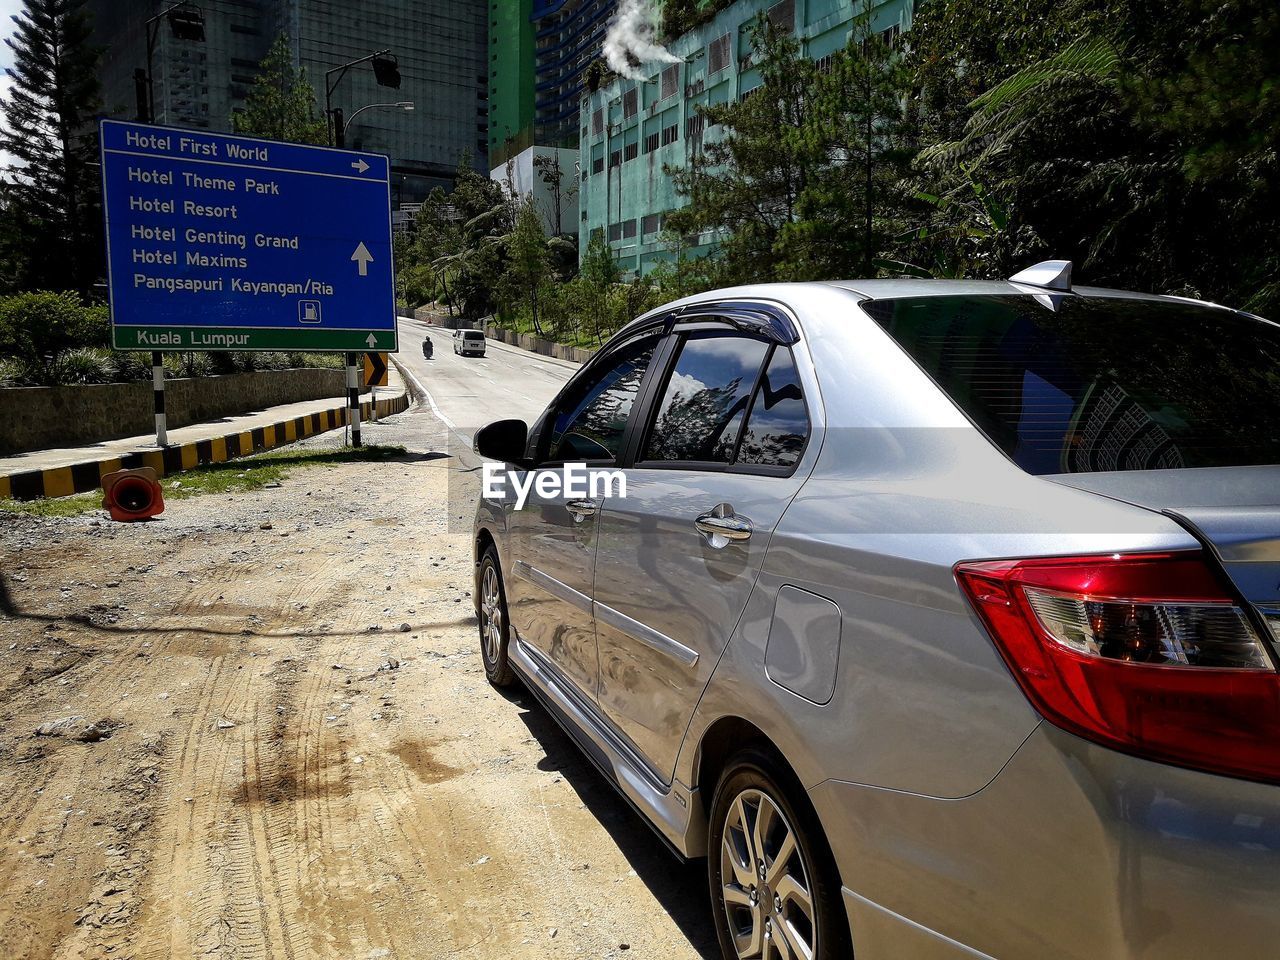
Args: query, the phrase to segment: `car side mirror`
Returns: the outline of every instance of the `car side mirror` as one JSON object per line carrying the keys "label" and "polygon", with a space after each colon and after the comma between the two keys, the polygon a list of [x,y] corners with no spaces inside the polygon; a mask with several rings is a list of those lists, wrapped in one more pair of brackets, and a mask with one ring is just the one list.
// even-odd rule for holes
{"label": "car side mirror", "polygon": [[479,429],[474,436],[473,448],[476,453],[487,459],[519,465],[526,465],[525,452],[528,440],[528,426],[523,420],[508,419],[493,422]]}

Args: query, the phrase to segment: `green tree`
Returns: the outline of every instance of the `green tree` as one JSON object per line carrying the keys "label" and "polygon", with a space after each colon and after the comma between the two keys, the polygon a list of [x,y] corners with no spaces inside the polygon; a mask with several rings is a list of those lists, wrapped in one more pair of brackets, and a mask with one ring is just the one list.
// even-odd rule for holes
{"label": "green tree", "polygon": [[753,27],[753,42],[762,84],[737,101],[701,109],[705,123],[723,132],[708,141],[685,168],[667,168],[687,205],[667,216],[667,227],[681,236],[713,231],[722,241],[710,278],[717,284],[767,280],[812,280],[876,274],[876,263],[903,229],[913,196],[901,187],[916,149],[903,105],[911,78],[894,46],[871,30],[869,16],[858,17],[847,46],[831,55],[824,70],[802,54],[797,41],[762,16]]}
{"label": "green tree", "polygon": [[508,274],[512,286],[527,299],[535,332],[542,337],[543,332],[538,309],[538,295],[540,289],[550,276],[550,268],[546,234],[539,214],[530,196],[520,203],[509,245],[510,263]]}
{"label": "green tree", "polygon": [[1280,6],[1265,0],[1183,0],[1192,22],[1163,23],[1163,31],[1152,38],[1152,46],[1159,50],[1176,41],[1177,56],[1152,57],[1153,65],[1130,79],[1127,90],[1140,116],[1163,137],[1172,139],[1179,168],[1204,219],[1194,251],[1187,253],[1187,261],[1197,268],[1196,284],[1215,296],[1276,317],[1280,312],[1280,221]]}
{"label": "green tree", "polygon": [[4,123],[0,125],[0,147],[15,159],[0,181],[0,213],[4,221],[0,234],[0,254],[6,285],[22,289],[71,286],[85,295],[103,273],[96,131],[92,121],[100,108],[99,51],[90,44],[90,23],[84,0],[25,0],[22,12],[14,17],[15,33],[5,41],[12,51],[14,64],[7,71],[12,87],[1,105]]}
{"label": "green tree", "polygon": [[[708,138],[700,152],[695,152],[685,167],[666,167],[677,191],[688,203],[667,216],[668,227],[681,235],[714,232],[721,240],[716,276],[721,283],[770,279],[796,279],[787,275],[786,266],[804,261],[806,236],[792,228],[799,215],[802,199],[822,161],[819,148],[809,136],[811,92],[818,76],[814,63],[801,55],[797,41],[762,18],[752,28],[763,84],[741,100],[698,108],[706,127],[720,127],[722,135]],[[793,242],[783,250],[784,237]]]}
{"label": "green tree", "polygon": [[451,215],[456,218],[461,239],[459,251],[455,258],[454,292],[465,316],[474,319],[496,313],[499,305],[498,297],[509,258],[509,238],[514,228],[515,199],[507,194],[501,184],[473,169],[470,155],[464,153],[460,160],[449,199]]}
{"label": "green tree", "polygon": [[620,271],[604,238],[603,230],[597,229],[592,231],[581,261],[579,279],[582,290],[586,318],[590,325],[590,332],[598,344],[602,344],[605,336],[611,332],[609,304],[611,291],[620,281]]}
{"label": "green tree", "polygon": [[233,130],[237,133],[283,141],[322,145],[328,142],[327,124],[324,118],[317,117],[315,93],[303,68],[295,67],[288,36],[281,34],[275,41],[260,65],[258,75],[247,97],[244,110],[232,115]]}
{"label": "green tree", "polygon": [[[1105,285],[1202,296],[1270,313],[1280,307],[1280,261],[1274,240],[1280,225],[1277,46],[1280,41],[1280,13],[1264,0],[1183,0],[1155,5],[1149,0],[1119,0],[1097,5],[1075,0],[1063,8],[1082,14],[1073,21],[1049,18],[1058,42],[1047,45],[1035,37],[1003,68],[984,53],[993,40],[973,29],[951,33],[943,44],[952,60],[951,75],[959,85],[969,72],[992,78],[966,103],[960,128],[921,154],[923,175],[949,192],[970,179],[986,185],[1008,207],[1008,225],[989,246],[982,272],[997,275],[1051,255],[1076,261],[1082,280]],[[966,9],[974,0],[947,0],[921,7],[921,77],[936,69],[930,20],[950,20],[955,9]],[[940,131],[946,125],[934,119],[921,127]]]}
{"label": "green tree", "polygon": [[60,358],[69,351],[82,347],[104,346],[108,336],[108,320],[104,308],[85,308],[75,292],[56,293],[47,291],[37,291],[17,294],[0,298],[0,354],[15,358],[30,380],[41,385],[54,385],[57,381],[56,372]]}
{"label": "green tree", "polygon": [[803,259],[785,266],[786,275],[813,279],[876,275],[878,260],[901,232],[912,209],[915,196],[903,187],[918,146],[903,104],[911,83],[911,73],[888,36],[873,30],[869,11],[856,18],[846,47],[831,57],[829,68],[814,78],[806,129],[802,131],[808,143],[813,144],[820,159],[797,206],[797,217],[784,229],[784,249],[795,250]]}

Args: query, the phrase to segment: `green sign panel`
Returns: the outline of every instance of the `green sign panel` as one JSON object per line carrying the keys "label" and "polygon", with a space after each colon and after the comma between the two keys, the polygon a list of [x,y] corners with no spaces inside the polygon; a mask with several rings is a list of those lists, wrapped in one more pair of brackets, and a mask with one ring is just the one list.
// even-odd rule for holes
{"label": "green sign panel", "polygon": [[144,350],[169,352],[206,351],[392,352],[397,349],[395,331],[369,331],[227,327],[129,326],[115,326],[113,336],[114,348],[122,350]]}

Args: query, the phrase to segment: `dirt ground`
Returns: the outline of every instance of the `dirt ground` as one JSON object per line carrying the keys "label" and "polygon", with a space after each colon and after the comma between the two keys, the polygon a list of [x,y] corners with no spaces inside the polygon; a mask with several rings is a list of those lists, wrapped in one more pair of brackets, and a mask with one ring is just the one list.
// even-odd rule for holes
{"label": "dirt ground", "polygon": [[[477,652],[468,536],[449,529],[443,433],[429,413],[416,409],[368,430],[368,441],[404,444],[410,455],[395,462],[300,469],[275,490],[176,501],[155,524],[115,525],[96,515],[59,521],[0,514],[0,958],[330,958],[711,957],[714,939],[701,866],[678,864],[527,693],[503,696],[487,686]],[[68,719],[53,735],[36,735],[37,726]]]}

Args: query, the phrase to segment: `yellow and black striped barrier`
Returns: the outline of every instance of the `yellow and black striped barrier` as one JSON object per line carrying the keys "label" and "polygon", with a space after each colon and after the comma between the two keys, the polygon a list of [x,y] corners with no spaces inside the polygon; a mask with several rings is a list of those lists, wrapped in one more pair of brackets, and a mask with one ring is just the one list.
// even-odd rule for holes
{"label": "yellow and black striped barrier", "polygon": [[[0,476],[0,499],[27,500],[62,497],[100,488],[102,476],[123,469],[151,466],[161,477],[208,464],[219,463],[278,447],[317,434],[340,428],[347,424],[348,410],[344,405],[225,436],[168,446],[163,449],[137,452],[114,458],[87,461],[67,466]],[[411,400],[407,392],[399,396],[377,400],[378,417],[390,416],[408,409]],[[361,403],[361,416],[366,419],[373,413],[370,401]]]}

